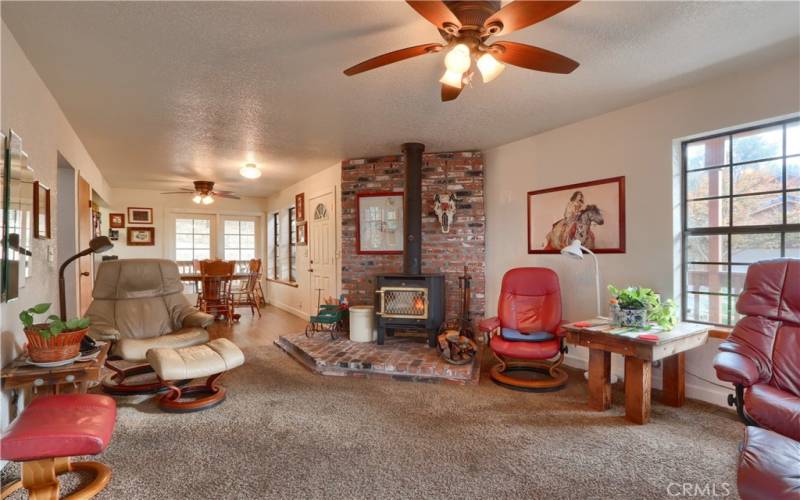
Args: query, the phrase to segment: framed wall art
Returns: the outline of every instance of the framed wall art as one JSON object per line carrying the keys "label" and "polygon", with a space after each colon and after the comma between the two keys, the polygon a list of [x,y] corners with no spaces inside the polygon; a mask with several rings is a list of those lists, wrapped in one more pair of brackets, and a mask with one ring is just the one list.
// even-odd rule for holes
{"label": "framed wall art", "polygon": [[128,224],[153,224],[153,208],[129,207],[127,210]]}
{"label": "framed wall art", "polygon": [[295,217],[297,222],[305,221],[304,200],[304,193],[300,193],[295,196]]}
{"label": "framed wall art", "polygon": [[109,213],[109,227],[115,229],[120,229],[125,227],[125,213]]}
{"label": "framed wall art", "polygon": [[404,249],[403,227],[404,192],[371,192],[369,193],[357,193],[356,198],[356,249],[358,254],[402,254]]}
{"label": "framed wall art", "polygon": [[153,246],[155,243],[154,239],[155,229],[154,227],[127,227],[127,244],[130,246]]}
{"label": "framed wall art", "polygon": [[596,253],[625,253],[625,177],[616,177],[527,192],[528,254],[558,253],[574,239],[580,240],[583,245]]}
{"label": "framed wall art", "polygon": [[306,246],[308,243],[308,222],[303,222],[296,225],[296,245],[301,246]]}
{"label": "framed wall art", "polygon": [[50,188],[36,180],[33,184],[33,237],[39,239],[51,239],[51,203]]}

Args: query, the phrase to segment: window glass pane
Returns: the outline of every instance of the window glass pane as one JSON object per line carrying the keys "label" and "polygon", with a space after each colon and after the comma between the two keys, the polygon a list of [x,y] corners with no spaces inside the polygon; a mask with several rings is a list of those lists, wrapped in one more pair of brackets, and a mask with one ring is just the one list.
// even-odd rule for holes
{"label": "window glass pane", "polygon": [[727,270],[728,266],[722,265],[690,264],[687,277],[687,287],[689,291],[727,293],[728,289],[728,279]]}
{"label": "window glass pane", "polygon": [[224,244],[225,248],[239,248],[240,238],[238,234],[225,234],[224,239]]}
{"label": "window glass pane", "polygon": [[729,199],[716,199],[712,200],[687,202],[687,225],[689,228],[712,227],[720,227],[729,225]]}
{"label": "window glass pane", "polygon": [[728,306],[729,296],[706,295],[702,294],[688,293],[686,303],[686,318],[690,321],[697,321],[724,324],[728,322]]}
{"label": "window glass pane", "polygon": [[800,188],[800,155],[795,157],[787,158],[786,163],[787,175],[786,179],[787,189],[795,189]]}
{"label": "window glass pane", "polygon": [[242,234],[255,235],[255,221],[240,221],[240,233]]}
{"label": "window glass pane", "polygon": [[254,249],[255,247],[255,237],[253,236],[244,235],[240,237],[240,245],[242,249],[246,248],[250,249]]}
{"label": "window glass pane", "polygon": [[207,249],[210,248],[210,235],[204,234],[195,234],[193,243],[195,248],[203,248]]}
{"label": "window glass pane", "polygon": [[239,232],[239,221],[226,220],[225,222],[224,220],[224,231],[226,234],[237,233]]}
{"label": "window glass pane", "polygon": [[240,258],[240,253],[238,249],[225,249],[225,260],[239,260]]}
{"label": "window glass pane", "polygon": [[201,219],[194,219],[194,233],[199,234],[210,234],[210,224],[211,224],[209,220]]}
{"label": "window glass pane", "polygon": [[800,258],[800,233],[786,233],[785,238],[785,245],[786,249],[785,254],[786,257],[796,258]]}
{"label": "window glass pane", "polygon": [[692,262],[727,262],[728,258],[728,235],[709,235],[697,236],[693,235],[687,237],[687,261]]}
{"label": "window glass pane", "polygon": [[194,258],[198,260],[203,260],[210,259],[210,250],[206,249],[196,249],[194,252]]}
{"label": "window glass pane", "polygon": [[787,224],[796,224],[800,223],[800,192],[792,192],[787,194],[787,199],[788,203],[787,208]]}
{"label": "window glass pane", "polygon": [[782,224],[783,220],[783,194],[769,194],[767,195],[756,195],[733,198],[733,226],[743,226],[773,224]]}
{"label": "window glass pane", "polygon": [[780,233],[768,233],[766,234],[735,234],[731,236],[732,253],[731,258],[732,262],[750,263],[762,260],[781,257],[781,237]]}
{"label": "window glass pane", "polygon": [[727,195],[729,194],[729,167],[720,168],[687,173],[687,198],[690,199]]}
{"label": "window glass pane", "polygon": [[780,125],[767,128],[762,128],[736,134],[733,137],[733,162],[735,163],[762,159],[781,156],[783,153],[783,127]]}
{"label": "window glass pane", "polygon": [[797,121],[790,124],[787,124],[786,133],[787,150],[786,153],[788,155],[800,154],[800,121]]}
{"label": "window glass pane", "polygon": [[754,193],[768,191],[782,190],[783,178],[783,160],[772,160],[774,161],[745,164],[734,166],[733,169],[734,194],[741,194]]}
{"label": "window glass pane", "polygon": [[176,260],[181,261],[189,261],[193,260],[193,253],[191,249],[176,249]]}
{"label": "window glass pane", "polygon": [[176,219],[176,233],[193,233],[193,223],[192,219]]}
{"label": "window glass pane", "polygon": [[254,249],[243,249],[241,250],[240,251],[240,259],[244,260],[248,260],[256,258],[255,257],[255,253]]}
{"label": "window glass pane", "polygon": [[[193,246],[192,234],[176,234],[176,249],[191,249]],[[180,260],[182,259],[177,259]]]}
{"label": "window glass pane", "polygon": [[743,291],[746,274],[749,266],[743,265],[732,265],[731,268],[731,284],[732,292],[736,297]]}
{"label": "window glass pane", "polygon": [[729,159],[728,136],[724,136],[706,140],[695,142],[688,144],[686,148],[687,166],[688,170],[724,165],[729,163]]}

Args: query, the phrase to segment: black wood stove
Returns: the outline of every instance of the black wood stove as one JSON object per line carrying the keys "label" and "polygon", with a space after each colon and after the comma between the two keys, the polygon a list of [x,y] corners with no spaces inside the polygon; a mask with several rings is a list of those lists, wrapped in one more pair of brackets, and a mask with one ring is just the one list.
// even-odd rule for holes
{"label": "black wood stove", "polygon": [[436,335],[445,318],[445,280],[442,274],[421,274],[422,240],[422,157],[425,145],[417,143],[408,143],[403,145],[403,151],[406,167],[404,215],[404,228],[405,244],[403,273],[377,275],[375,310],[378,335],[376,340],[379,345],[383,344],[387,333],[391,335],[396,330],[421,330],[427,333],[429,346],[436,346]]}

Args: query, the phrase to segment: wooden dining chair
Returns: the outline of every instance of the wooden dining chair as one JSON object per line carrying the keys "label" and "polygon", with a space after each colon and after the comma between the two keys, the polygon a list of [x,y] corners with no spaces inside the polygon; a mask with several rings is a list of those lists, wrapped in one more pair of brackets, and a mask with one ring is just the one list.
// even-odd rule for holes
{"label": "wooden dining chair", "polygon": [[200,261],[202,290],[199,297],[200,309],[205,312],[215,316],[224,315],[229,325],[232,323],[234,314],[233,297],[231,289],[233,278],[235,263],[221,260]]}
{"label": "wooden dining chair", "polygon": [[249,306],[253,316],[257,312],[259,317],[261,317],[259,302],[257,296],[257,286],[259,282],[259,273],[255,272],[249,272],[243,286],[232,293],[233,297],[233,308]]}
{"label": "wooden dining chair", "polygon": [[262,306],[266,305],[266,301],[264,292],[261,284],[262,280],[262,263],[261,259],[251,259],[249,262],[249,272],[257,274],[255,291],[258,305]]}

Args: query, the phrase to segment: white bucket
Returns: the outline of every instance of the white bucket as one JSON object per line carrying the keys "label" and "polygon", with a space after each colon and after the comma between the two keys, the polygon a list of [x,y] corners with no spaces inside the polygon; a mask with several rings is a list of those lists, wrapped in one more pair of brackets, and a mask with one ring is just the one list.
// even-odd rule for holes
{"label": "white bucket", "polygon": [[350,335],[350,340],[356,342],[370,342],[374,340],[374,306],[362,305],[364,306],[351,306],[349,309]]}

